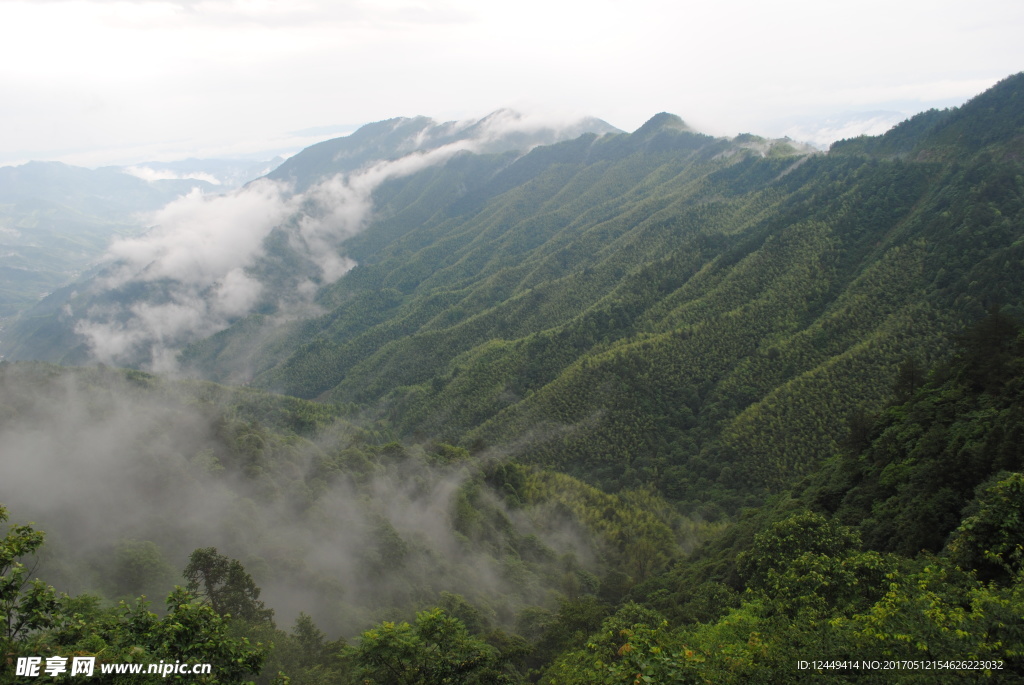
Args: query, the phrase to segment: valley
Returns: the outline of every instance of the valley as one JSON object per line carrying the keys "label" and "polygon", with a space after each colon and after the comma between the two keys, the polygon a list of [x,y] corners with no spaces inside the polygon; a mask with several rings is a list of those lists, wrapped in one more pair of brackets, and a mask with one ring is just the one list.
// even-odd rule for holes
{"label": "valley", "polygon": [[[906,672],[905,682],[955,682],[1020,677],[1022,662],[1022,329],[1024,318],[1024,75],[1017,73],[958,108],[922,112],[882,135],[838,141],[825,153],[788,139],[712,137],[663,112],[629,134],[596,119],[545,127],[507,110],[470,123],[394,118],[310,147],[234,191],[164,197],[152,231],[108,220],[79,257],[107,257],[69,286],[53,278],[23,291],[0,336],[0,500],[12,522],[35,521],[46,545],[12,526],[0,571],[15,578],[17,550],[36,551],[44,587],[0,585],[0,607],[38,617],[0,637],[7,658],[51,648],[126,661],[135,648],[153,658],[177,659],[161,636],[175,620],[192,626],[210,647],[195,658],[249,664],[222,682],[365,683],[463,683],[791,682],[799,660],[973,661],[985,666]],[[231,581],[183,580],[182,571],[199,563],[235,565]],[[837,681],[892,682],[885,673],[847,665],[818,673]],[[232,612],[212,601],[230,590]],[[57,288],[30,308],[29,294]]]}

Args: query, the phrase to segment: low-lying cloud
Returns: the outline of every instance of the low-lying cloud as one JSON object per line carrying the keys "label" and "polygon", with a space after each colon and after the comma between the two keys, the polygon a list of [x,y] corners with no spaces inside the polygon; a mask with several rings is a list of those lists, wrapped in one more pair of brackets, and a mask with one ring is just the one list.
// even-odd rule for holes
{"label": "low-lying cloud", "polygon": [[[15,522],[33,521],[48,534],[40,574],[70,593],[101,591],[113,598],[124,592],[148,592],[156,607],[176,583],[192,549],[213,546],[225,555],[242,560],[264,591],[263,597],[285,627],[300,610],[309,613],[333,635],[366,629],[384,609],[409,611],[437,601],[439,592],[461,593],[481,601],[512,605],[549,602],[548,590],[518,565],[502,568],[509,550],[471,542],[453,530],[459,493],[472,474],[457,465],[430,465],[415,446],[407,453],[369,461],[366,448],[353,446],[361,430],[341,421],[313,439],[291,438],[280,444],[260,428],[235,422],[218,407],[178,392],[172,384],[148,388],[113,371],[71,370],[58,374],[14,364],[0,368],[0,500]],[[584,552],[588,548],[549,515],[534,523],[525,510],[512,512],[484,489],[477,505],[513,519],[520,534],[535,535],[553,550]],[[143,585],[115,588],[121,567],[114,549],[154,543],[169,572],[149,579],[141,566],[128,574]]]}
{"label": "low-lying cloud", "polygon": [[145,166],[127,166],[123,171],[128,174],[147,181],[172,180],[199,180],[204,181],[213,185],[221,185],[221,181],[211,174],[203,172],[190,172],[180,173],[165,169],[155,169]]}
{"label": "low-lying cloud", "polygon": [[[273,313],[285,301],[290,311],[308,311],[317,288],[337,280],[356,265],[343,251],[343,242],[365,228],[373,216],[373,193],[384,181],[409,175],[446,161],[457,154],[528,148],[581,134],[589,124],[574,120],[556,121],[503,110],[477,121],[430,125],[397,148],[410,153],[323,179],[299,193],[288,183],[263,178],[224,195],[206,196],[196,189],[150,216],[154,228],[142,236],[116,241],[107,252],[108,268],[93,284],[90,303],[81,311],[69,310],[76,322],[74,331],[83,337],[95,360],[114,365],[139,365],[165,374],[177,371],[176,355],[184,345],[216,333],[257,308]],[[276,231],[282,232],[298,263],[307,264],[309,273],[289,274],[287,292],[270,292],[267,282],[256,275],[257,266],[276,259],[267,249],[267,239]]]}
{"label": "low-lying cloud", "polygon": [[121,364],[148,355],[152,369],[171,372],[175,366],[173,350],[191,340],[214,333],[250,311],[262,295],[262,285],[245,271],[263,251],[262,241],[295,209],[284,185],[262,179],[232,194],[205,197],[198,189],[170,203],[152,217],[156,227],[143,236],[116,241],[107,252],[112,265],[94,286],[101,292],[124,294],[92,306],[77,323],[75,331],[84,337],[97,361]]}

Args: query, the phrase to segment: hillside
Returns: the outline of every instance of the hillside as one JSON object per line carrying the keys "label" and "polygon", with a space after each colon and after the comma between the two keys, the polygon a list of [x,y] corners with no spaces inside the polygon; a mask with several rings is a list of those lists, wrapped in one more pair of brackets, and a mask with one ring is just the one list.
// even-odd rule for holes
{"label": "hillside", "polygon": [[[60,598],[43,585],[10,584],[5,612],[33,617],[33,628],[0,635],[0,649],[8,658],[61,650],[112,661],[168,659],[169,634],[195,629],[188,654],[267,685],[284,673],[296,683],[777,683],[817,678],[838,682],[1004,682],[1024,675],[1022,372],[1024,368],[1024,74],[1017,74],[954,110],[921,113],[881,136],[839,142],[827,154],[749,134],[726,140],[697,133],[675,114],[659,113],[634,132],[536,129],[503,112],[465,128],[421,118],[387,120],[305,150],[268,177],[222,197],[172,202],[151,234],[117,244],[113,260],[92,278],[51,296],[5,331],[4,353],[88,366],[0,362],[0,520],[33,520],[51,534],[38,558],[45,580],[81,596]],[[0,577],[21,579],[21,565],[44,541],[29,526],[13,525],[3,540]],[[114,600],[169,595],[166,615]]]}
{"label": "hillside", "polygon": [[[0,523],[8,510],[15,521],[34,520],[46,533],[46,550],[33,570],[62,591],[112,600],[167,596],[194,550],[212,548],[244,563],[262,588],[264,599],[286,625],[303,614],[334,636],[356,634],[383,616],[405,616],[439,601],[479,631],[542,634],[561,601],[597,592],[609,600],[622,594],[631,577],[647,578],[706,538],[716,527],[687,521],[649,491],[610,496],[567,476],[498,463],[473,461],[465,450],[435,441],[399,443],[383,424],[365,419],[355,406],[329,405],[198,381],[172,381],[134,370],[70,368],[30,362],[0,363],[0,464],[4,474]],[[63,623],[51,638],[63,646],[82,637],[81,650],[114,661],[140,648],[108,638],[108,649],[97,648],[111,621],[84,634]],[[271,623],[238,628],[253,630],[281,645],[291,639]],[[100,600],[73,605],[81,620],[100,621]],[[0,556],[0,579],[6,581],[19,546],[13,542]],[[0,652],[6,657],[32,648],[0,633]],[[3,616],[16,604],[21,587],[7,591]],[[0,540],[18,538],[20,528],[4,526]],[[58,611],[40,607],[40,615]]]}
{"label": "hillside", "polygon": [[[427,118],[395,119],[364,126],[352,135],[315,145],[290,158],[272,173],[233,192],[215,195],[190,194],[176,199],[148,217],[154,225],[148,232],[113,242],[98,269],[80,282],[54,293],[6,327],[0,350],[8,359],[32,359],[69,363],[104,363],[172,371],[177,367],[175,357],[184,345],[213,334],[249,313],[295,319],[318,309],[312,300],[318,288],[338,279],[355,264],[341,245],[384,212],[400,210],[375,205],[375,196],[382,185],[439,165],[453,172],[436,191],[440,202],[448,201],[483,182],[531,147],[589,132],[606,133],[616,130],[597,119],[550,123],[503,110],[477,121],[437,123]],[[147,181],[109,169],[93,172],[104,177],[117,177],[133,189],[204,183],[193,178]],[[89,196],[91,187],[77,176],[63,184],[72,191]]]}
{"label": "hillside", "polygon": [[[344,245],[358,267],[316,295],[326,314],[284,326],[266,317],[251,317],[186,350],[181,360],[206,378],[244,382],[291,395],[379,405],[404,435],[438,435],[479,452],[489,449],[562,469],[611,489],[653,483],[672,499],[735,506],[748,494],[777,489],[833,453],[844,437],[846,417],[859,406],[873,412],[885,401],[899,364],[909,356],[925,366],[946,354],[946,336],[997,303],[1018,315],[1024,294],[1018,238],[1022,207],[1016,146],[1021,129],[1007,124],[998,140],[962,141],[956,163],[933,161],[972,111],[1005,105],[1007,119],[1017,116],[1012,97],[985,95],[955,111],[921,117],[951,118],[953,124],[933,127],[912,119],[870,145],[917,150],[913,156],[859,152],[841,143],[829,155],[799,154],[793,147],[744,136],[729,142],[690,132],[678,118],[660,115],[633,134],[580,139],[534,150],[457,195],[448,189],[467,178],[468,157],[380,186],[378,220]],[[996,94],[1021,88],[1021,76],[997,85]]]}
{"label": "hillside", "polygon": [[[884,402],[899,364],[908,356],[927,366],[947,353],[946,337],[996,303],[1018,315],[1024,291],[1017,232],[1022,218],[1016,98],[1023,77],[1015,75],[957,110],[921,114],[880,137],[837,143],[828,155],[749,135],[720,140],[694,132],[677,116],[660,113],[632,134],[588,135],[522,152],[484,152],[480,138],[424,118],[388,120],[310,148],[273,173],[301,189],[305,209],[278,225],[264,219],[265,239],[229,273],[179,285],[148,276],[107,292],[87,285],[59,294],[10,328],[5,354],[81,363],[109,345],[121,345],[100,360],[185,371],[217,382],[244,383],[289,395],[373,406],[403,436],[434,436],[480,453],[494,452],[552,466],[609,489],[653,484],[666,496],[713,516],[754,501],[813,470],[843,440],[847,416],[860,406],[871,412]],[[152,327],[184,307],[203,317],[201,327]],[[295,202],[266,185],[270,212],[285,217]],[[238,297],[226,288],[240,281]]]}

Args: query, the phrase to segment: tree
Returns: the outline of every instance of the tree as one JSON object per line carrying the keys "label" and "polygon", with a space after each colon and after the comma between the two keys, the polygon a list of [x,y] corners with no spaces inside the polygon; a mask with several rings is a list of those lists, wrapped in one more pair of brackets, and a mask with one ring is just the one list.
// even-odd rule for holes
{"label": "tree", "polygon": [[[31,570],[20,560],[35,553],[43,544],[45,534],[35,530],[29,525],[10,525],[6,535],[0,542],[0,643],[3,653],[10,651],[10,645],[15,641],[25,637],[30,632],[47,628],[53,625],[60,606],[54,590],[38,579],[29,581]],[[7,510],[0,504],[0,523],[8,520]]]}
{"label": "tree", "polygon": [[999,307],[993,307],[988,311],[987,315],[957,337],[963,359],[966,380],[979,389],[991,390],[1002,386],[1013,374],[1007,372],[1007,364],[1012,358],[1020,353],[1020,344],[1018,337],[1021,331],[1021,324],[1013,318],[1003,313]]}
{"label": "tree", "polygon": [[287,682],[305,685],[334,685],[353,682],[351,675],[351,665],[343,657],[347,647],[344,638],[330,642],[308,614],[300,613],[290,634],[277,630],[269,631],[274,641],[274,646],[264,670],[263,682],[269,682],[269,676],[277,672],[279,679],[271,682],[279,683],[281,674],[286,674]]}
{"label": "tree", "polygon": [[[167,615],[158,621],[154,614],[148,613],[146,619],[126,623],[134,632],[136,640],[147,646],[153,656],[161,659],[197,663],[210,662],[217,671],[206,682],[215,683],[229,683],[242,682],[248,675],[259,673],[266,658],[266,650],[260,645],[251,645],[247,638],[230,637],[228,624],[223,615],[218,615],[212,607],[198,601],[187,591],[179,587],[167,599]],[[188,675],[186,682],[204,682]]]}
{"label": "tree", "polygon": [[113,568],[105,581],[111,597],[136,597],[142,595],[161,596],[176,584],[175,579],[177,574],[171,565],[166,562],[159,547],[154,542],[126,539],[118,542],[113,553]]}
{"label": "tree", "polygon": [[498,685],[513,681],[501,672],[500,655],[492,646],[470,635],[461,621],[448,615],[442,609],[437,608],[418,613],[415,624],[384,622],[362,634],[359,646],[350,653],[358,666],[358,681],[372,685],[440,685],[444,683],[476,684],[483,683]]}
{"label": "tree", "polygon": [[62,607],[63,613],[54,628],[41,634],[38,642],[44,653],[65,655],[72,654],[95,656],[97,673],[103,664],[211,664],[211,672],[207,674],[177,673],[146,675],[105,676],[104,682],[121,684],[181,682],[226,685],[252,682],[252,677],[261,671],[268,652],[261,644],[251,644],[248,638],[234,636],[228,619],[217,614],[209,604],[199,601],[185,589],[178,587],[167,598],[165,615],[161,617],[149,610],[147,601],[120,602],[116,607],[100,609],[98,599],[86,596],[66,600]]}
{"label": "tree", "polygon": [[629,601],[614,615],[603,621],[601,628],[588,639],[585,648],[564,652],[547,671],[541,682],[557,685],[631,685],[638,683],[673,685],[705,682],[698,672],[702,657],[686,647],[659,614]]}
{"label": "tree", "polygon": [[[198,602],[192,594],[179,587],[167,598],[167,613],[162,619],[147,609],[148,604],[141,599],[131,604],[124,602],[113,608],[102,609],[98,598],[89,596],[74,597],[60,596],[39,580],[27,581],[31,572],[20,560],[38,551],[45,536],[28,525],[11,525],[0,543],[0,657],[6,661],[20,654],[94,655],[99,663],[186,664],[212,664],[210,674],[172,674],[113,676],[104,682],[125,683],[189,682],[226,685],[245,682],[261,670],[267,651],[260,645],[251,645],[246,637],[230,637],[228,621],[207,604]],[[7,510],[0,505],[0,523],[8,519]]]}
{"label": "tree", "polygon": [[908,355],[899,366],[894,391],[897,402],[903,403],[908,401],[923,384],[925,380],[925,370],[914,357]]}
{"label": "tree", "polygon": [[998,581],[1003,584],[1011,584],[1024,568],[1024,473],[1010,473],[983,489],[973,507],[974,511],[963,520],[959,528],[953,533],[948,548],[951,559],[964,569],[976,569],[982,579]]}
{"label": "tree", "polygon": [[808,511],[801,511],[773,524],[767,529],[756,535],[752,547],[738,556],[737,564],[740,574],[747,580],[750,587],[759,588],[768,585],[774,576],[785,572],[794,559],[808,553],[831,557],[843,557],[852,549],[859,549],[861,542],[856,531],[848,527],[839,525],[819,514]]}
{"label": "tree", "polygon": [[273,622],[273,610],[266,608],[264,603],[258,599],[261,591],[239,561],[227,557],[218,553],[214,547],[196,549],[191,555],[189,563],[184,570],[184,576],[189,590],[207,601],[216,613],[222,616],[226,615],[252,622]]}

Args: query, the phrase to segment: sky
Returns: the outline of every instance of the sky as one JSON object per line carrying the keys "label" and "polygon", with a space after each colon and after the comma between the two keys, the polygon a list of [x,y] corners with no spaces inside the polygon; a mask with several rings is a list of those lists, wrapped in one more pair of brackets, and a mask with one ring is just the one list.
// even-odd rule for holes
{"label": "sky", "polygon": [[352,131],[361,124],[398,116],[424,115],[443,120],[478,118],[503,106],[533,113],[594,115],[624,130],[634,130],[658,111],[674,112],[699,130],[721,136],[745,132],[802,139],[882,132],[894,122],[930,107],[956,106],[1024,66],[1024,4],[1017,0],[844,1],[682,0],[518,0],[514,2],[449,0],[0,0],[0,166],[47,159],[88,166],[189,158],[267,157]]}

